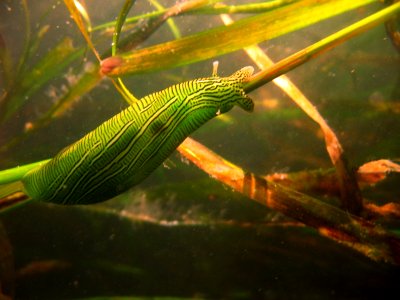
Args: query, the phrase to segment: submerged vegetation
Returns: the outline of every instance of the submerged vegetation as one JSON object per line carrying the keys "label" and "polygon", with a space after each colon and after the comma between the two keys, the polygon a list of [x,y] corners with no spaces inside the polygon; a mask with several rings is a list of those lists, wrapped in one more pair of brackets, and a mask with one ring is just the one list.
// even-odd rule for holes
{"label": "submerged vegetation", "polygon": [[[171,280],[173,287],[161,286],[152,293],[151,282],[162,280],[148,270],[149,265],[131,258],[119,260],[106,255],[118,256],[119,247],[125,247],[143,260],[166,242],[156,261],[167,271],[175,272],[167,259],[182,250],[186,255],[198,255],[198,260],[183,258],[176,263],[178,272],[212,273],[215,282],[225,282],[214,274],[219,272],[218,260],[190,248],[196,245],[223,258],[224,248],[240,239],[228,265],[243,257],[247,267],[238,267],[238,272],[249,271],[254,262],[260,268],[270,268],[269,255],[296,261],[296,245],[304,243],[320,254],[324,251],[343,261],[361,260],[345,269],[350,275],[352,267],[370,271],[378,266],[389,272],[385,275],[390,285],[392,266],[396,271],[400,263],[400,254],[398,185],[400,168],[398,135],[400,42],[399,31],[400,2],[368,0],[275,0],[262,2],[201,0],[173,1],[120,1],[98,9],[91,1],[66,0],[35,9],[25,0],[17,4],[5,1],[2,12],[8,19],[18,16],[24,35],[23,45],[17,45],[6,23],[0,29],[1,90],[0,101],[0,166],[0,185],[13,181],[117,112],[144,95],[185,80],[211,75],[211,62],[221,58],[218,73],[228,73],[247,65],[257,66],[259,70],[244,87],[256,103],[256,110],[251,117],[224,115],[194,136],[206,141],[215,152],[189,137],[179,147],[180,158],[173,157],[148,180],[139,187],[112,200],[95,206],[67,208],[28,202],[25,195],[17,193],[0,200],[0,258],[0,292],[12,296],[16,279],[26,290],[15,294],[21,298],[30,289],[29,278],[45,279],[59,273],[72,279],[89,265],[95,274],[105,274],[137,284],[138,289],[130,288],[128,282],[118,294],[187,297],[198,294],[217,297],[239,295],[245,298],[258,289],[266,289],[261,280],[246,284],[233,283],[220,290],[212,288],[199,276],[192,280],[206,283],[185,285],[176,273]],[[45,223],[34,227],[35,235],[49,235],[57,250],[55,256],[47,247],[38,258],[17,246],[33,243],[26,236],[35,219]],[[74,260],[73,250],[82,233],[78,223],[83,221],[87,226],[83,236],[86,252],[100,255],[94,259],[86,254]],[[77,289],[61,297],[116,294],[111,278],[109,288],[94,289],[84,294]],[[74,227],[79,233],[67,247],[59,237],[74,235]],[[106,241],[92,249],[91,241],[101,237],[104,231]],[[283,240],[292,245],[288,254],[278,247]],[[283,92],[268,91],[270,80]],[[62,31],[53,22],[60,17],[65,27]],[[316,264],[334,266],[335,262],[323,262],[320,255]],[[211,176],[206,180],[193,165]],[[278,58],[276,63],[266,55],[269,51]],[[83,282],[90,286],[95,280],[89,276]],[[250,258],[243,254],[245,249],[258,257]],[[302,248],[302,257],[309,260],[307,249]],[[24,258],[13,265],[13,256]],[[209,241],[203,235],[212,235],[214,243]],[[330,56],[328,50],[337,47],[336,52]],[[135,249],[135,238],[142,244]],[[268,238],[275,245],[268,249]],[[148,232],[153,241],[144,238]],[[58,292],[48,290],[46,296]],[[192,232],[200,241],[193,241]],[[264,280],[272,284],[272,277]],[[328,247],[323,240],[330,239]],[[383,55],[380,46],[386,49]]]}

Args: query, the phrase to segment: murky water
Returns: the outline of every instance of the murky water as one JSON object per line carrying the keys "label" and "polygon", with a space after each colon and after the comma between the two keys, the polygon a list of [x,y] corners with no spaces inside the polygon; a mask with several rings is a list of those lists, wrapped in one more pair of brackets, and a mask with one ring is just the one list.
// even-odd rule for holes
{"label": "murky water", "polygon": [[[347,245],[325,237],[321,232],[294,219],[278,210],[255,202],[205,173],[177,153],[173,153],[153,174],[131,190],[109,201],[91,206],[60,206],[34,202],[0,213],[0,298],[12,295],[17,299],[86,299],[92,297],[135,297],[257,299],[305,298],[324,299],[373,299],[394,292],[399,278],[399,269],[394,264],[374,261],[355,249],[358,242],[350,237]],[[0,7],[1,60],[0,71],[0,101],[13,96],[13,103],[23,103],[8,117],[3,117],[0,129],[0,170],[49,158],[127,106],[109,79],[95,81],[93,89],[81,93],[76,87],[91,70],[96,70],[98,63],[83,39],[63,2],[43,1],[39,3],[2,1]],[[382,159],[398,160],[400,149],[399,137],[400,127],[400,56],[382,24],[291,71],[287,75],[315,106],[335,132],[351,165],[355,168],[367,162]],[[191,136],[243,170],[259,175],[330,169],[332,164],[327,152],[321,130],[282,90],[270,83],[248,94],[255,102],[255,112],[247,113],[237,108],[205,124]],[[246,65],[256,65],[242,50],[182,67],[124,77],[124,81],[132,93],[139,98],[177,83],[196,78],[212,76],[212,61],[219,59],[219,75],[226,76]],[[260,44],[265,53],[277,61],[380,9],[382,4],[373,4]],[[365,203],[398,205],[400,176],[393,171],[386,179],[373,186],[361,186]],[[176,25],[184,36],[222,24],[216,15],[192,15],[176,18]],[[124,1],[103,2],[85,1],[93,26],[115,19]],[[361,217],[391,234],[399,228],[398,213],[393,208],[388,215],[373,218],[365,212]],[[174,39],[169,27],[165,24],[142,44],[141,48]],[[111,45],[112,33],[96,33],[91,37],[101,54]],[[322,202],[337,205],[338,196],[314,190],[311,195]],[[155,10],[146,1],[138,0],[131,15]],[[26,60],[22,61],[28,29],[25,17],[29,13],[31,45]],[[50,116],[54,106],[72,91],[79,94]],[[395,241],[389,252],[398,257]],[[168,8],[175,1],[160,1]]]}

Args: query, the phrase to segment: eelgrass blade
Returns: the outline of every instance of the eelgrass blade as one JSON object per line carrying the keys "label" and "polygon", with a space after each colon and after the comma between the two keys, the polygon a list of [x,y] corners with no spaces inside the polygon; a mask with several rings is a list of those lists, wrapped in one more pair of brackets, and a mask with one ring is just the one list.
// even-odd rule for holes
{"label": "eelgrass blade", "polygon": [[56,99],[54,104],[46,113],[36,120],[31,121],[29,129],[27,129],[18,135],[14,135],[7,143],[0,146],[0,153],[8,150],[19,143],[33,132],[50,124],[53,120],[62,116],[68,111],[70,110],[80,97],[88,93],[99,84],[103,77],[100,73],[97,65],[93,69],[82,74],[74,85],[70,86],[67,92]]}
{"label": "eelgrass blade", "polygon": [[19,59],[18,63],[15,65],[12,63],[10,54],[7,50],[5,43],[3,39],[1,39],[1,52],[0,61],[2,61],[3,68],[4,72],[4,81],[6,85],[7,91],[6,93],[0,96],[0,124],[4,117],[7,112],[7,106],[9,102],[9,98],[8,96],[10,92],[14,87],[18,86],[18,78],[24,70],[25,63],[28,58],[30,50],[31,34],[30,15],[28,6],[26,0],[22,0],[21,3],[23,10],[25,21],[25,29],[24,46],[22,54]]}
{"label": "eelgrass blade", "polygon": [[388,7],[381,10],[323,39],[316,43],[293,54],[275,64],[271,67],[263,71],[256,74],[252,77],[250,82],[246,84],[245,90],[248,92],[253,90],[299,66],[313,58],[349,39],[370,29],[386,21],[396,14],[400,12],[400,2],[397,2]]}
{"label": "eelgrass blade", "polygon": [[24,49],[17,66],[16,68],[16,72],[14,73],[18,74],[22,71],[29,54],[30,45],[31,39],[31,35],[30,16],[29,9],[26,0],[22,0],[21,3],[23,8],[25,20],[25,32],[24,45]]}
{"label": "eelgrass blade", "polygon": [[70,38],[64,38],[59,44],[45,55],[29,72],[25,72],[23,77],[17,86],[13,86],[14,90],[10,92],[0,112],[0,121],[3,122],[9,119],[14,113],[20,109],[31,96],[68,66],[73,61],[82,55],[83,51],[74,47]]}
{"label": "eelgrass blade", "polygon": [[[335,168],[339,183],[341,194],[341,199],[343,208],[352,213],[357,214],[362,210],[362,199],[358,184],[355,176],[355,172],[349,167],[344,152],[343,148],[337,136],[319,112],[316,107],[287,76],[284,74],[272,81],[283,91],[312,119],[319,125],[324,135],[326,148],[328,153]],[[273,61],[256,45],[244,48],[250,58],[263,70],[273,65]],[[225,24],[229,24],[233,21],[226,15],[221,16]]]}
{"label": "eelgrass blade", "polygon": [[92,42],[87,28],[82,18],[80,10],[84,10],[85,11],[83,7],[78,0],[64,0],[64,2],[69,11],[71,15],[77,25],[87,44],[93,52],[98,60],[101,61],[100,57]]}
{"label": "eelgrass blade", "polygon": [[[252,3],[240,5],[224,5],[218,0],[209,0],[207,4],[203,6],[199,7],[193,7],[182,12],[181,15],[192,15],[213,14],[215,15],[223,13],[235,14],[236,13],[260,13],[276,9],[300,0],[275,0],[258,3]],[[168,8],[159,9],[159,10],[148,13],[127,18],[126,20],[126,24],[134,24],[141,20],[156,18],[161,15],[167,12]],[[93,31],[96,31],[104,29],[115,26],[116,21],[110,21],[93,27]]]}
{"label": "eelgrass blade", "polygon": [[118,43],[122,28],[122,27],[129,12],[131,8],[135,2],[135,0],[126,0],[124,5],[117,19],[117,20],[114,31],[112,41],[112,46],[111,48],[112,56],[116,55],[118,47]]}
{"label": "eelgrass blade", "polygon": [[[191,0],[184,2],[179,2],[174,5],[161,14],[158,14],[150,18],[141,19],[142,21],[136,24],[134,30],[123,39],[120,40],[119,44],[119,48],[123,51],[128,51],[134,49],[138,45],[147,39],[162,25],[170,18],[184,13],[184,12],[204,6],[217,1],[218,0]],[[107,57],[111,53],[107,52],[101,57]]]}
{"label": "eelgrass blade", "polygon": [[50,160],[48,159],[37,162],[9,169],[0,171],[0,185],[7,184],[16,181],[21,180],[22,177],[28,172],[33,169],[38,167],[39,166],[44,164]]}
{"label": "eelgrass blade", "polygon": [[[111,53],[113,57],[116,55],[118,47],[118,43],[122,28],[124,24],[126,18],[131,8],[135,2],[135,0],[126,0],[124,5],[118,17],[114,30],[112,41]],[[137,100],[125,85],[120,77],[115,80],[112,80],[113,84],[127,102],[131,105]]]}
{"label": "eelgrass blade", "polygon": [[137,50],[121,55],[124,62],[107,75],[114,76],[163,70],[217,57],[224,54],[238,50],[244,47],[280,36],[361,6],[374,2],[374,0],[357,0],[353,1],[339,0],[304,0],[281,8],[274,11],[243,19],[230,26],[222,26],[180,39]]}
{"label": "eelgrass blade", "polygon": [[237,5],[225,5],[218,3],[215,5],[205,7],[197,9],[191,13],[196,14],[226,14],[249,13],[260,13],[276,9],[295,2],[300,0],[271,0],[273,1],[268,1],[256,3],[252,3]]}
{"label": "eelgrass blade", "polygon": [[287,216],[314,228],[322,235],[326,236],[355,250],[375,261],[386,262],[400,266],[400,239],[380,226],[351,214],[325,202],[296,191],[284,186],[245,171],[238,166],[224,159],[201,144],[188,137],[178,148],[179,152],[197,166],[212,177],[262,205],[280,212]]}
{"label": "eelgrass blade", "polygon": [[[181,38],[181,34],[180,31],[178,27],[172,18],[168,18],[167,23],[172,33],[176,39]],[[153,6],[155,6],[158,11],[165,11],[165,8],[156,0],[149,0]]]}

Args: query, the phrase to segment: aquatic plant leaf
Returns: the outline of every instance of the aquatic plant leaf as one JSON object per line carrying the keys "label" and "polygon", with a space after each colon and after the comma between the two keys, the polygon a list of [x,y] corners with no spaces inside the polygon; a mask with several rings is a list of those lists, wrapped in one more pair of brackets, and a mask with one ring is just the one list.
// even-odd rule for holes
{"label": "aquatic plant leaf", "polygon": [[116,54],[118,46],[118,43],[123,24],[124,24],[126,18],[131,8],[135,2],[135,0],[126,0],[124,5],[117,19],[117,20],[114,31],[112,42],[112,47],[111,49],[113,57]]}
{"label": "aquatic plant leaf", "polygon": [[353,37],[370,29],[387,20],[400,11],[400,3],[397,2],[361,20],[334,33],[312,45],[301,50],[283,59],[272,66],[254,75],[246,85],[244,89],[248,92],[253,90],[281,75],[304,63],[327,50]]}
{"label": "aquatic plant leaf", "polygon": [[22,55],[21,55],[17,66],[16,67],[16,72],[14,73],[19,74],[24,69],[25,63],[27,60],[29,55],[31,38],[30,12],[26,0],[22,0],[21,3],[23,9],[25,21],[25,30],[24,45],[24,49]]}
{"label": "aquatic plant leaf", "polygon": [[380,181],[385,179],[389,173],[400,173],[400,165],[390,160],[386,159],[379,160],[368,162],[363,165],[359,167],[358,172],[359,180],[361,180],[365,183],[370,185],[378,183]]}
{"label": "aquatic plant leaf", "polygon": [[[103,60],[101,64],[101,70],[103,74],[108,74],[112,69],[119,65],[122,60],[118,61],[118,57],[113,56],[117,53],[117,47],[125,51],[128,49],[133,48],[137,45],[145,40],[154,32],[166,21],[170,21],[170,17],[180,14],[186,11],[212,2],[214,0],[193,0],[191,1],[177,3],[162,14],[154,18],[145,19],[145,21],[137,25],[134,31],[120,42],[118,42],[121,29],[124,21],[129,10],[133,3],[127,2],[121,12],[116,24],[116,28],[114,32],[113,41],[111,52],[112,57],[109,57]],[[129,91],[125,86],[121,78],[112,82],[116,88],[127,102],[127,103],[131,105],[137,100]],[[102,57],[108,56],[110,52],[106,52]],[[112,64],[117,61],[116,65]],[[107,66],[113,67],[111,69]]]}
{"label": "aquatic plant leaf", "polygon": [[62,116],[66,111],[70,109],[73,104],[82,96],[89,92],[99,84],[103,77],[99,71],[98,66],[93,66],[93,69],[82,74],[79,80],[74,85],[69,88],[68,92],[64,95],[58,100],[56,105],[51,109],[47,115],[48,118],[54,118]]}
{"label": "aquatic plant leaf", "polygon": [[191,13],[198,14],[224,14],[247,13],[259,13],[268,11],[290,4],[300,0],[272,0],[268,1],[256,3],[252,3],[237,5],[225,5],[221,3],[218,3],[214,5],[201,8],[195,10]]}
{"label": "aquatic plant leaf", "polygon": [[[326,148],[332,162],[336,169],[338,178],[340,183],[340,187],[342,198],[341,198],[343,206],[351,212],[354,213],[359,213],[362,208],[362,200],[357,181],[354,172],[348,167],[342,146],[337,136],[319,112],[316,107],[287,76],[283,74],[279,77],[272,80],[278,87],[283,91],[312,119],[319,125],[324,135],[325,139]],[[274,65],[274,62],[264,53],[260,47],[255,45],[244,48],[250,58],[256,63],[261,70],[263,70]],[[230,24],[232,21],[224,14],[222,18],[225,24]]]}
{"label": "aquatic plant leaf", "polygon": [[82,74],[77,76],[78,78],[74,84],[70,85],[66,91],[56,99],[54,99],[54,105],[39,118],[30,122],[29,127],[25,128],[25,131],[17,135],[15,135],[6,143],[0,146],[0,152],[6,151],[20,142],[27,137],[33,132],[48,125],[50,123],[56,118],[58,118],[65,114],[82,96],[89,92],[99,84],[103,77],[98,66],[92,66],[92,69],[84,71]]}
{"label": "aquatic plant leaf", "polygon": [[91,40],[88,29],[85,25],[84,21],[82,19],[82,15],[86,17],[83,17],[88,20],[88,24],[90,25],[90,22],[89,16],[84,8],[80,3],[79,1],[75,0],[64,0],[64,2],[70,13],[72,17],[77,25],[87,44],[93,52],[98,60],[101,61],[100,57]]}
{"label": "aquatic plant leaf", "polygon": [[234,51],[241,49],[244,47],[277,37],[302,28],[352,9],[374,2],[374,0],[358,0],[354,1],[336,0],[337,1],[329,0],[322,1],[314,0],[305,0],[288,5],[276,10],[251,17],[243,19],[230,26],[222,26],[180,39],[160,44],[121,55],[124,60],[122,64],[109,73],[110,76],[120,76],[124,74],[129,74],[152,71],[176,67],[195,62],[219,56]]}
{"label": "aquatic plant leaf", "polygon": [[398,254],[400,250],[400,239],[381,227],[349,213],[334,206],[289,188],[246,171],[221,157],[193,139],[188,138],[177,148],[181,154],[213,178],[220,181],[253,200],[263,205],[278,211],[289,217],[299,221],[318,230],[321,235],[331,238],[351,248],[376,261],[383,261],[399,265],[400,261]]}
{"label": "aquatic plant leaf", "polygon": [[26,0],[22,0],[21,5],[23,10],[25,22],[24,43],[23,51],[17,63],[15,65],[12,61],[10,53],[7,49],[5,41],[1,35],[0,38],[0,63],[3,69],[3,77],[5,85],[7,92],[0,96],[0,120],[2,119],[2,115],[5,115],[1,111],[5,111],[5,106],[8,100],[8,95],[12,89],[13,85],[18,85],[16,82],[18,76],[22,71],[26,60],[28,59],[31,48],[30,41],[31,43],[31,35],[30,14]]}
{"label": "aquatic plant leaf", "polygon": [[50,160],[44,160],[42,161],[41,161],[16,167],[11,169],[0,171],[0,185],[9,183],[14,181],[21,180],[21,179],[26,173],[35,168],[40,166],[49,161]]}
{"label": "aquatic plant leaf", "polygon": [[[377,215],[381,217],[391,218],[395,218],[399,219],[400,217],[400,204],[398,203],[391,202],[380,206],[373,203],[366,203],[365,208],[370,212],[368,213]],[[397,234],[399,235],[398,231]]]}
{"label": "aquatic plant leaf", "polygon": [[[45,25],[38,29],[38,31],[33,34],[32,35],[32,36],[29,48],[28,59],[32,58],[33,57],[38,53],[38,50],[40,46],[43,39],[49,30],[50,29],[50,25]],[[22,73],[21,75],[23,76],[24,74]]]}
{"label": "aquatic plant leaf", "polygon": [[4,121],[10,118],[36,91],[55,77],[59,75],[61,71],[65,69],[71,62],[82,55],[83,51],[74,47],[70,38],[66,37],[54,48],[47,53],[29,72],[25,73],[18,86],[14,87],[14,91],[10,92],[10,96],[6,100],[3,105],[4,105],[0,113],[0,120]]}
{"label": "aquatic plant leaf", "polygon": [[[180,31],[178,27],[172,18],[168,18],[167,23],[172,33],[176,39],[181,38],[181,34]],[[152,5],[156,7],[158,11],[163,11],[166,9],[156,0],[148,0],[150,1]]]}
{"label": "aquatic plant leaf", "polygon": [[73,46],[72,39],[68,37],[66,37],[55,47],[46,54],[32,69],[29,74],[25,75],[21,85],[28,89],[27,95],[30,95],[51,78],[52,78],[68,65],[74,58],[82,54],[83,53]]}
{"label": "aquatic plant leaf", "polygon": [[[161,14],[158,14],[150,18],[140,19],[141,21],[137,23],[135,27],[132,32],[128,34],[125,38],[121,39],[119,43],[119,48],[122,51],[126,51],[131,50],[151,36],[153,33],[171,17],[179,15],[196,8],[204,6],[216,1],[218,0],[191,0],[184,2],[179,2],[174,5]],[[107,52],[102,55],[103,58],[109,56],[111,52]]]}
{"label": "aquatic plant leaf", "polygon": [[[292,3],[301,0],[274,0],[258,3],[252,3],[240,5],[225,5],[220,2],[220,0],[208,0],[206,5],[198,7],[193,7],[189,9],[186,8],[182,15],[190,15],[213,14],[227,13],[231,14],[240,13],[260,13],[275,9]],[[127,18],[126,21],[127,24],[134,24],[142,20],[156,18],[161,15],[165,13],[169,8],[161,8],[156,11],[135,16]],[[114,26],[116,22],[114,21],[110,21],[93,27],[93,31],[104,29]],[[189,1],[185,2],[188,3]]]}
{"label": "aquatic plant leaf", "polygon": [[[112,41],[111,53],[113,57],[116,55],[118,47],[118,43],[122,28],[124,24],[126,18],[131,8],[135,2],[135,0],[126,0],[124,5],[118,17],[114,30]],[[112,80],[113,84],[130,106],[131,105],[138,100],[133,96],[123,82],[121,78],[117,78],[117,80]],[[101,61],[102,71],[104,70],[105,62]]]}

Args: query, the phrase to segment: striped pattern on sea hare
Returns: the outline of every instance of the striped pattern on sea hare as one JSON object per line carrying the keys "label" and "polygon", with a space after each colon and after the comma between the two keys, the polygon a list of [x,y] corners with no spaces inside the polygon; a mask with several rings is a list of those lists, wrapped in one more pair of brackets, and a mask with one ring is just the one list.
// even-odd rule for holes
{"label": "striped pattern on sea hare", "polygon": [[117,195],[143,180],[173,152],[186,137],[207,121],[219,114],[229,111],[234,105],[238,105],[247,111],[253,111],[253,101],[244,94],[243,83],[253,72],[253,67],[246,67],[227,77],[220,77],[216,76],[184,82],[144,97],[107,121],[73,144],[64,149],[46,164],[26,174],[22,180],[26,193],[33,199],[63,204],[89,204],[103,201]]}

